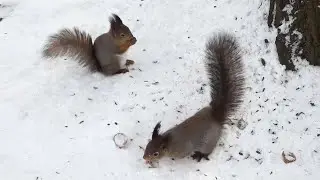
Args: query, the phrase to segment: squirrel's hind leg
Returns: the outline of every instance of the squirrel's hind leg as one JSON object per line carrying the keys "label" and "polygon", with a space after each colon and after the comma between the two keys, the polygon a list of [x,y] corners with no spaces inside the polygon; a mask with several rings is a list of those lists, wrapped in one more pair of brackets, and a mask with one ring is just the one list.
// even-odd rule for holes
{"label": "squirrel's hind leg", "polygon": [[129,70],[125,68],[121,69],[120,69],[113,74],[114,75],[119,74],[123,74],[129,72]]}
{"label": "squirrel's hind leg", "polygon": [[101,69],[102,73],[106,75],[107,76],[109,76],[119,74],[126,73],[130,71],[126,68],[122,68],[120,67],[120,63],[117,61],[113,61],[112,63],[108,64],[102,66]]}
{"label": "squirrel's hind leg", "polygon": [[200,145],[195,151],[193,155],[192,154],[192,158],[198,160],[196,161],[200,162],[202,158],[209,160],[208,156],[212,153],[216,146],[219,140],[221,133],[221,127],[216,125],[213,125],[211,129],[207,131],[202,138],[202,141]]}
{"label": "squirrel's hind leg", "polygon": [[[205,159],[207,160],[211,160],[208,157],[213,151],[217,143],[218,139],[219,138],[212,138],[210,141],[204,142],[203,143],[200,147],[200,148],[196,150],[192,156],[192,158],[197,160],[199,163],[203,157]],[[213,135],[212,137],[214,137]]]}
{"label": "squirrel's hind leg", "polygon": [[210,160],[208,157],[210,153],[203,153],[199,151],[195,151],[193,155],[191,157],[198,162],[200,162],[202,159],[203,158],[207,160]]}

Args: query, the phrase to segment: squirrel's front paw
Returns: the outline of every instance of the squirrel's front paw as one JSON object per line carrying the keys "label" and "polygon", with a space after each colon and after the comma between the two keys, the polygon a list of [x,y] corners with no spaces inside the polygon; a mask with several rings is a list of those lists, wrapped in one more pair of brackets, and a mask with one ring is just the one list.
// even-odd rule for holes
{"label": "squirrel's front paw", "polygon": [[133,60],[127,59],[125,64],[126,66],[133,65],[135,62]]}

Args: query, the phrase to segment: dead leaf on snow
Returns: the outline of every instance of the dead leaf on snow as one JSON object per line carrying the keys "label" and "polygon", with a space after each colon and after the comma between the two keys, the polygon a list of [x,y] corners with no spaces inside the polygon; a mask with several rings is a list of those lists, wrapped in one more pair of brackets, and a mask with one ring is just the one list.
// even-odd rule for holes
{"label": "dead leaf on snow", "polygon": [[284,163],[289,164],[287,163],[291,163],[295,161],[296,161],[296,156],[291,152],[284,152],[283,150],[282,154],[282,158],[284,162]]}

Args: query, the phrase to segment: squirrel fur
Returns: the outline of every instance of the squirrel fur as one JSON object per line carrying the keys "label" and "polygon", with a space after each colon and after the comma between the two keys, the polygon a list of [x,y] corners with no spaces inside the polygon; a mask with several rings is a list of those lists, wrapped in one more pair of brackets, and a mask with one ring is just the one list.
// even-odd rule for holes
{"label": "squirrel fur", "polygon": [[[77,59],[80,64],[89,68],[93,72],[97,71],[102,73],[107,76],[122,73],[128,72],[128,69],[120,67],[120,60],[121,60],[119,56],[126,52],[129,48],[137,42],[137,40],[133,35],[128,27],[124,25],[122,21],[118,15],[112,14],[113,15],[109,18],[110,26],[109,32],[103,34],[97,37],[93,44],[91,35],[83,31],[76,27],[72,28],[73,29],[65,28],[61,29],[59,32],[54,34],[49,37],[43,48],[42,55],[47,58],[53,58],[61,56],[67,56],[72,57]],[[135,63],[131,60],[127,60],[126,66]]]}
{"label": "squirrel fur", "polygon": [[211,100],[210,105],[201,109],[192,116],[186,119],[186,120],[163,133],[159,133],[161,125],[159,121],[155,126],[152,134],[152,138],[146,146],[143,157],[147,163],[158,162],[162,157],[167,156],[174,158],[182,158],[191,155],[192,158],[199,162],[200,162],[202,158],[209,160],[208,156],[212,153],[217,144],[222,132],[223,125],[230,115],[234,114],[242,102],[244,91],[244,87],[245,79],[243,73],[245,72],[239,45],[237,39],[231,34],[225,32],[221,32],[214,35],[207,41],[205,51],[205,60],[206,68],[209,79]]}

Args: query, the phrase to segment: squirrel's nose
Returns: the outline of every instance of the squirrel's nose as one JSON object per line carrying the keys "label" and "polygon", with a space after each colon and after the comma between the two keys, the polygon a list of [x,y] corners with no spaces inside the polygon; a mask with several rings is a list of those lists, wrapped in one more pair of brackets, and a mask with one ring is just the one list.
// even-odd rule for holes
{"label": "squirrel's nose", "polygon": [[150,159],[150,156],[145,154],[144,156],[143,154],[143,159],[147,161],[151,160]]}
{"label": "squirrel's nose", "polygon": [[132,37],[131,40],[131,44],[134,45],[137,41],[138,40],[134,37]]}

